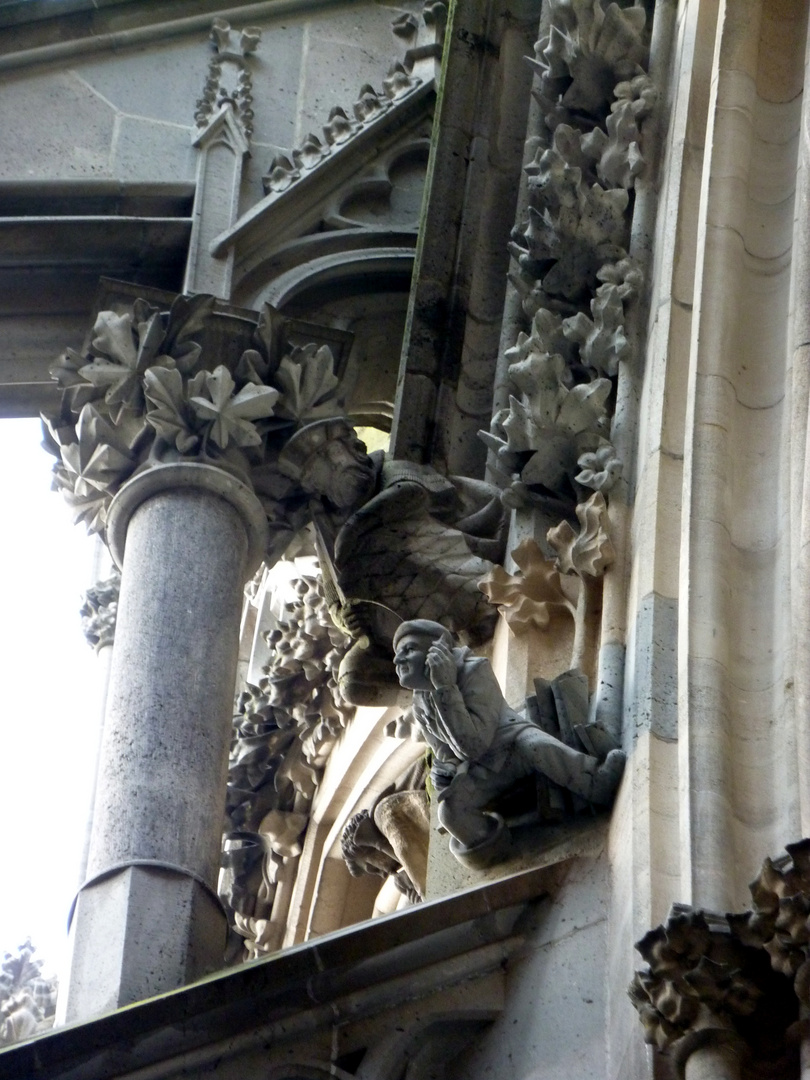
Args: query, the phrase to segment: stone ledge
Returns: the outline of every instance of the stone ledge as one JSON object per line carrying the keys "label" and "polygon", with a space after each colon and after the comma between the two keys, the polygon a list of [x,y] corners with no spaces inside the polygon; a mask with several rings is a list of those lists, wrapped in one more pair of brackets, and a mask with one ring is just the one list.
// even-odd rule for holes
{"label": "stone ledge", "polygon": [[514,926],[528,904],[554,893],[573,861],[566,859],[551,866],[532,870],[329,934],[263,959],[211,976],[182,989],[141,1002],[88,1022],[66,1026],[0,1052],[0,1080],[105,1080],[174,1059],[194,1052],[195,1064],[218,1057],[237,1048],[269,1044],[298,1030],[298,1039],[307,1039],[313,1027],[347,1022],[363,1010],[368,1015],[392,1004],[391,999],[403,999],[498,970],[518,944]]}

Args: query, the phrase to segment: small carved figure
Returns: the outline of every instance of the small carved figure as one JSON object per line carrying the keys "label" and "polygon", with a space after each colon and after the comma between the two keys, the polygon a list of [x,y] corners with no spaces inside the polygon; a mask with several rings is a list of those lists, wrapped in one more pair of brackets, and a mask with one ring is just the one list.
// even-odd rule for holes
{"label": "small carved figure", "polygon": [[462,477],[444,477],[429,466],[388,459],[380,451],[369,455],[351,425],[342,418],[329,418],[308,425],[293,435],[280,454],[278,468],[310,495],[309,513],[315,526],[317,550],[333,620],[357,642],[341,664],[340,687],[353,704],[378,704],[388,689],[397,685],[390,659],[390,646],[394,629],[400,620],[418,618],[441,620],[452,630],[465,633],[472,645],[490,638],[498,617],[497,609],[482,596],[477,584],[503,556],[505,534],[504,513],[496,490],[484,482]]}
{"label": "small carved figure", "polygon": [[393,875],[395,887],[414,904],[425,897],[429,830],[429,812],[425,785],[427,770],[425,757],[421,757],[379,795],[368,809],[363,809],[352,817],[343,831],[341,843],[343,857],[352,876],[369,874],[385,878]]}
{"label": "small carved figure", "polygon": [[488,660],[474,656],[468,648],[455,647],[451,636],[443,625],[429,620],[412,620],[401,624],[394,634],[395,664],[401,685],[413,691],[413,712],[434,755],[430,778],[437,795],[439,822],[451,834],[450,849],[460,862],[474,866],[486,866],[504,857],[510,840],[503,819],[486,808],[518,780],[536,771],[594,804],[608,805],[623,774],[625,754],[613,749],[603,761],[566,745],[514,710],[506,703]]}

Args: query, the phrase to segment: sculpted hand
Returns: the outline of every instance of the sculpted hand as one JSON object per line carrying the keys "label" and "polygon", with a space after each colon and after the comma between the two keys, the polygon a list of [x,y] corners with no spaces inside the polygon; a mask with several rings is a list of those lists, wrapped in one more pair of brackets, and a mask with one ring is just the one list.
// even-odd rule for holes
{"label": "sculpted hand", "polygon": [[342,604],[330,606],[330,614],[335,625],[348,636],[354,639],[359,639],[367,634],[361,612],[363,602],[349,601]]}
{"label": "sculpted hand", "polygon": [[457,684],[457,670],[456,661],[450,646],[445,640],[439,639],[433,643],[427,652],[425,662],[428,674],[434,688],[439,689]]}

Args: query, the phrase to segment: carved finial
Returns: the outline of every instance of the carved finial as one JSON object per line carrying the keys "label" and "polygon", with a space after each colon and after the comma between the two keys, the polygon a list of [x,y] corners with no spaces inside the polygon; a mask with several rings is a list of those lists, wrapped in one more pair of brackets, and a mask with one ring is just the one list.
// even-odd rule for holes
{"label": "carved finial", "polygon": [[252,75],[245,59],[256,51],[261,38],[261,28],[247,27],[240,32],[238,46],[233,43],[231,26],[224,18],[217,17],[212,20],[210,39],[215,52],[210,61],[202,95],[196,104],[195,121],[198,128],[204,128],[213,117],[216,111],[230,104],[248,139],[252,133],[253,112],[252,107]]}

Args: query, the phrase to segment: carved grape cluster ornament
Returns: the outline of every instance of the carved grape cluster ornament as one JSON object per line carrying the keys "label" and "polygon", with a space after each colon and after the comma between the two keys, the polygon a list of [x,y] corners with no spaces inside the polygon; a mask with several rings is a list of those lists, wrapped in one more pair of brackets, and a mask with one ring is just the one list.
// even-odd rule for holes
{"label": "carved grape cluster ornament", "polygon": [[218,466],[250,486],[254,468],[267,464],[295,426],[337,412],[333,356],[327,346],[308,345],[283,352],[284,318],[267,305],[260,315],[252,347],[242,351],[235,363],[223,363],[216,345],[203,349],[215,301],[208,295],[178,296],[168,313],[137,299],[128,311],[100,311],[93,328],[89,350],[82,356],[69,348],[50,369],[63,391],[59,414],[45,418],[48,430],[46,447],[60,459],[54,468],[54,486],[66,496],[76,522],[84,521],[90,532],[103,533],[109,504],[121,485],[134,474],[157,464],[174,461],[194,461]]}
{"label": "carved grape cluster ornament", "polygon": [[249,956],[263,955],[273,946],[268,927],[278,871],[283,862],[299,857],[302,839],[309,820],[308,812],[330,752],[355,710],[342,698],[336,673],[351,642],[331,621],[319,577],[304,576],[291,582],[292,596],[286,603],[283,617],[266,638],[273,649],[259,686],[249,686],[240,696],[233,729],[228,778],[228,831],[224,837],[223,872],[219,890],[233,927],[244,940]]}

